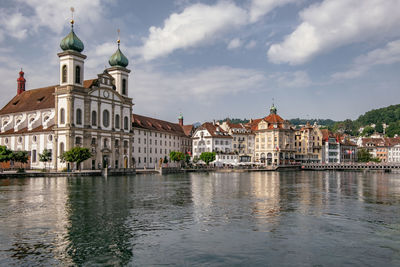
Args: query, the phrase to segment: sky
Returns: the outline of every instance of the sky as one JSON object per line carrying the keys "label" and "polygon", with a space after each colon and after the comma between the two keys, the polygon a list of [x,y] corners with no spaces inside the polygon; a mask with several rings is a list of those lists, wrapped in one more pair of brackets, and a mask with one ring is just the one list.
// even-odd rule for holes
{"label": "sky", "polygon": [[117,29],[120,29],[121,50],[129,58],[129,96],[133,98],[135,113],[175,122],[181,112],[186,124],[230,117],[239,118],[260,118],[266,116],[273,101],[280,115],[285,119],[298,118],[328,118],[336,120],[354,119],[369,110],[400,103],[400,0],[232,0],[210,1],[174,0],[66,0],[62,1],[46,0],[0,0],[0,105],[4,105],[16,94],[18,73],[22,67],[27,81],[26,90],[59,84],[59,43],[70,31],[71,7],[74,7],[75,32],[85,45],[85,79],[92,79],[109,67],[108,60],[117,48]]}

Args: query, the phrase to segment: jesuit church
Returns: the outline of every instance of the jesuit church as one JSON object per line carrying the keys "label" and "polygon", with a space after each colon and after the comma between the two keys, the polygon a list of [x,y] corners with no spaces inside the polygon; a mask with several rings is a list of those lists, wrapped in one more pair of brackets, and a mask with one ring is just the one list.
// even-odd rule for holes
{"label": "jesuit church", "polygon": [[58,170],[66,169],[67,165],[59,160],[59,156],[77,145],[90,148],[93,157],[81,164],[82,169],[96,169],[107,166],[114,168],[133,168],[132,145],[133,134],[131,119],[133,102],[128,96],[129,78],[128,60],[119,48],[120,43],[118,39],[118,48],[109,60],[110,67],[106,69],[94,79],[84,80],[84,66],[86,57],[83,53],[84,45],[74,32],[74,21],[71,19],[71,31],[61,42],[60,46],[62,50],[58,55],[59,59],[59,84],[37,89],[25,90],[24,73],[21,69],[17,83],[17,94],[0,111],[0,145],[4,145],[13,150],[24,150],[30,152],[30,168],[44,168],[45,164],[39,161],[39,154],[46,148],[52,152],[52,159],[50,168]]}

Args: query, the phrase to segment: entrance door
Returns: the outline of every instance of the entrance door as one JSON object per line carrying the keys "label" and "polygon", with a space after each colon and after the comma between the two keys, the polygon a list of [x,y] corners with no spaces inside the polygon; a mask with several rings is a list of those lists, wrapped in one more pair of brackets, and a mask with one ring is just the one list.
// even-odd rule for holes
{"label": "entrance door", "polygon": [[109,165],[109,160],[108,155],[103,155],[103,168],[107,168]]}
{"label": "entrance door", "polygon": [[124,159],[124,168],[128,168],[128,160],[126,156]]}

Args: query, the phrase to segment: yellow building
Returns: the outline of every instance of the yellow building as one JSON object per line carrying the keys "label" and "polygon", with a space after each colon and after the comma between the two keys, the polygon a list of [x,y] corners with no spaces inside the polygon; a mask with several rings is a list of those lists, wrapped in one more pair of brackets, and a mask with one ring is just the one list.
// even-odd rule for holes
{"label": "yellow building", "polygon": [[308,123],[303,127],[295,132],[295,148],[296,152],[295,156],[296,162],[307,163],[321,163],[322,159],[322,133],[317,124],[315,124],[312,126]]}
{"label": "yellow building", "polygon": [[255,134],[255,161],[263,164],[272,165],[284,165],[293,163],[295,159],[295,149],[294,145],[295,135],[295,131],[288,121],[280,117],[277,113],[276,106],[272,105],[269,115],[264,118],[252,120],[247,124]]}

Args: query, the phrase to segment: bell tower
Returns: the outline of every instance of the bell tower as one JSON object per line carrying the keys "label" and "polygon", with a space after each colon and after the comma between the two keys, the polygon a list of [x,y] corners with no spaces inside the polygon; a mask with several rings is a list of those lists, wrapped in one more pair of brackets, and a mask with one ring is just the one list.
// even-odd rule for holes
{"label": "bell tower", "polygon": [[24,77],[24,73],[21,67],[21,71],[19,73],[19,78],[17,80],[17,95],[18,95],[22,94],[25,90],[25,85],[26,81]]}
{"label": "bell tower", "polygon": [[121,52],[120,48],[119,29],[118,30],[117,51],[110,57],[109,62],[109,63],[111,67],[107,69],[108,73],[114,78],[115,84],[115,88],[118,93],[123,96],[128,97],[128,81],[130,70],[126,68],[128,66],[129,62],[125,55]]}
{"label": "bell tower", "polygon": [[71,30],[69,34],[61,41],[60,46],[63,51],[64,52],[58,53],[60,60],[60,85],[70,85],[83,86],[84,76],[84,61],[87,56],[80,53],[84,50],[84,45],[74,32],[74,24],[73,13],[75,9],[71,8],[72,15],[71,24]]}

